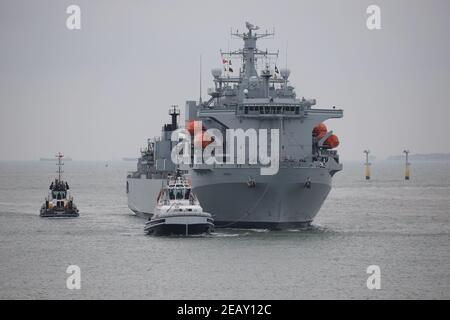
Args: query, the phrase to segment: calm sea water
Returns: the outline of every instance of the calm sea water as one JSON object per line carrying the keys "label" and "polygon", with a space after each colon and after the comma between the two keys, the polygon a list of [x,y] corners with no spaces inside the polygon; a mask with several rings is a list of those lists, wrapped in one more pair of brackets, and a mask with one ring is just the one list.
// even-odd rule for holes
{"label": "calm sea water", "polygon": [[[334,187],[310,230],[269,231],[265,230],[219,230],[209,237],[173,238],[159,238],[146,236],[143,231],[145,220],[132,215],[126,206],[125,187],[125,172],[134,168],[134,163],[114,162],[105,167],[105,163],[81,162],[67,162],[64,169],[80,211],[78,219],[43,219],[37,214],[56,167],[53,162],[0,162],[0,298],[49,299],[113,298],[148,299],[285,299],[350,298],[373,299],[395,298],[417,299],[450,298],[450,163],[414,163],[412,167],[412,181],[403,181],[402,163],[374,162],[372,181],[364,181],[362,163],[345,163],[343,172],[338,173],[334,180]],[[73,264],[81,267],[81,290],[67,290],[66,285],[66,268]],[[381,290],[369,290],[366,285],[368,265],[378,265],[381,269]]]}

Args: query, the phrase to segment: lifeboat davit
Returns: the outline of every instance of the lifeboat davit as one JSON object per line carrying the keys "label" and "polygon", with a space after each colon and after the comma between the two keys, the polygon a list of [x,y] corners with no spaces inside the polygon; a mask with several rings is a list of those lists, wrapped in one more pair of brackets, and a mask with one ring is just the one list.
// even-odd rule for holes
{"label": "lifeboat davit", "polygon": [[[191,120],[187,122],[186,128],[191,135],[194,135],[195,127],[195,121],[193,120]],[[202,131],[206,131],[206,127],[205,127],[202,122]]]}
{"label": "lifeboat davit", "polygon": [[214,141],[214,137],[210,137],[206,132],[201,132],[196,134],[194,138],[194,144],[196,141],[200,141],[203,149]]}
{"label": "lifeboat davit", "polygon": [[320,123],[315,127],[314,128],[312,132],[313,137],[321,138],[325,136],[328,131],[327,127],[324,123]]}
{"label": "lifeboat davit", "polygon": [[332,149],[332,148],[336,148],[339,144],[339,140],[337,135],[334,134],[332,135],[326,139],[324,143],[324,147]]}

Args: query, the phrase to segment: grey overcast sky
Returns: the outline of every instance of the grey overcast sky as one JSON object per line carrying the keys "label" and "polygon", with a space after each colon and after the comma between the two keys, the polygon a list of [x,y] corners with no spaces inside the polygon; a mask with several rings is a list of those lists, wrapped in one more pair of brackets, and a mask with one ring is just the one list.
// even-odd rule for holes
{"label": "grey overcast sky", "polygon": [[[341,139],[340,153],[343,160],[362,159],[362,150],[369,147],[378,158],[400,153],[407,146],[413,153],[450,152],[450,139],[448,135],[450,88],[450,0],[417,1],[343,0],[300,1],[296,0],[258,1],[233,0],[221,1],[136,1],[62,0],[46,1],[0,0],[0,160],[29,160],[52,156],[59,150],[77,160],[99,160],[137,157],[147,138],[159,134],[162,126],[168,119],[167,108],[176,103],[184,110],[185,100],[198,100],[199,54],[203,56],[203,88],[212,87],[210,69],[221,65],[219,50],[241,46],[240,41],[230,38],[230,27],[244,30],[245,20],[267,29],[275,28],[276,35],[273,40],[260,40],[259,48],[280,49],[279,66],[285,66],[285,51],[288,47],[288,66],[291,70],[291,82],[296,88],[297,96],[317,99],[319,107],[337,106],[344,109],[344,118],[326,122]],[[366,27],[366,9],[371,3],[381,7],[381,30],[369,31]],[[72,4],[81,6],[81,30],[71,31],[66,28],[66,8]]]}

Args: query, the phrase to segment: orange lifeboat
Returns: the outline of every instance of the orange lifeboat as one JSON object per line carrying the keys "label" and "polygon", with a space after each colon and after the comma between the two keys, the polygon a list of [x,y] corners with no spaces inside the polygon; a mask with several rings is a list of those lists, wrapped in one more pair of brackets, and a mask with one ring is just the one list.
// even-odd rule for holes
{"label": "orange lifeboat", "polygon": [[[191,120],[187,122],[186,128],[191,135],[194,135],[195,125],[195,121],[193,120]],[[202,122],[202,131],[206,131],[206,127],[205,127]]]}
{"label": "orange lifeboat", "polygon": [[315,127],[314,128],[312,132],[313,137],[317,137],[319,139],[325,136],[328,131],[327,127],[324,123],[320,123]]}
{"label": "orange lifeboat", "polygon": [[205,148],[214,141],[214,137],[210,137],[207,133],[203,132],[199,132],[201,133],[197,133],[197,134],[194,138],[194,143],[197,141],[201,141],[202,148]]}
{"label": "orange lifeboat", "polygon": [[336,148],[339,144],[339,140],[337,135],[334,134],[332,135],[326,139],[324,143],[324,147],[332,149],[332,148]]}

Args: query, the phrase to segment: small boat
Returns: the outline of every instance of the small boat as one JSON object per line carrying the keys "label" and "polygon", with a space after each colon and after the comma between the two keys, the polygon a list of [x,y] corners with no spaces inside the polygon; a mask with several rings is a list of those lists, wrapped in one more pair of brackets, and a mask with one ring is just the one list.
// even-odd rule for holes
{"label": "small boat", "polygon": [[166,183],[162,187],[157,199],[157,203],[153,215],[147,222],[144,229],[146,233],[156,235],[186,235],[208,234],[214,230],[214,221],[211,214],[204,212],[197,198],[193,192],[190,184],[187,180],[178,169],[175,176],[169,176]]}
{"label": "small boat", "polygon": [[69,188],[69,184],[65,181],[62,180],[62,165],[65,165],[62,161],[63,156],[60,152],[57,156],[58,161],[57,166],[58,164],[58,177],[50,184],[48,196],[45,199],[45,203],[41,206],[40,213],[40,217],[79,217],[79,211],[73,201],[73,197],[70,193]]}

